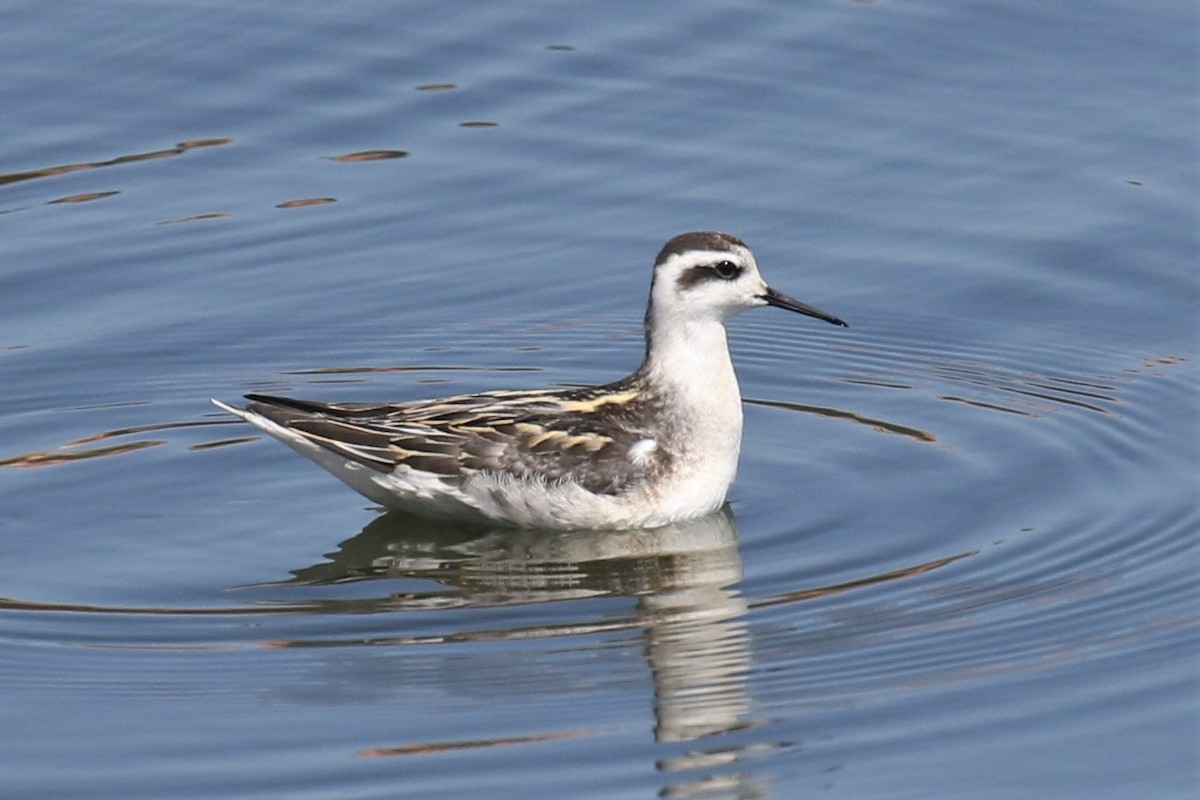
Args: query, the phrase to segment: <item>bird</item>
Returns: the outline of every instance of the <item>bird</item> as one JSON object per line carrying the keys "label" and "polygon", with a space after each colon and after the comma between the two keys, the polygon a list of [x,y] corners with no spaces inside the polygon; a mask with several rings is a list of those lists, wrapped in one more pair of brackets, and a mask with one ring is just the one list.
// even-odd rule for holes
{"label": "bird", "polygon": [[723,507],[737,472],[743,426],[741,393],[728,348],[725,320],[748,309],[767,305],[848,327],[840,318],[774,290],[762,278],[752,251],[739,237],[717,231],[692,231],[670,238],[656,256],[644,321],[645,351],[641,364],[628,376],[604,385],[522,391],[495,391],[397,403],[328,403],[251,393],[244,409],[212,399],[218,407],[245,420],[310,459],[378,505],[422,516],[513,527],[565,530],[653,528],[707,515]]}

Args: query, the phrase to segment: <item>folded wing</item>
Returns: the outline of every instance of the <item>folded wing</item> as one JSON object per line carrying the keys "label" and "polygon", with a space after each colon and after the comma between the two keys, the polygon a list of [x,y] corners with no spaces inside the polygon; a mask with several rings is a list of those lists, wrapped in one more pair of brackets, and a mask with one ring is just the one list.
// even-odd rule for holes
{"label": "folded wing", "polygon": [[456,484],[478,473],[509,476],[516,479],[576,483],[593,493],[618,494],[645,481],[653,471],[662,467],[665,457],[660,448],[645,447],[650,438],[643,421],[651,418],[651,398],[632,390],[610,386],[566,391],[504,392],[457,396],[427,403],[389,404],[327,404],[262,395],[249,395],[250,409],[322,447],[380,472],[417,470]]}

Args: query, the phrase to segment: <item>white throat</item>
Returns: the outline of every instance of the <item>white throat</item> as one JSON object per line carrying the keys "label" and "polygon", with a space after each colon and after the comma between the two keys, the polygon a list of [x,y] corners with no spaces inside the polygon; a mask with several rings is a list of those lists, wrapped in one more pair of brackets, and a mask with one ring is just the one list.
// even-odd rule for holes
{"label": "white throat", "polygon": [[687,317],[684,309],[675,309],[664,314],[660,309],[652,309],[648,320],[646,361],[642,369],[644,377],[660,392],[665,403],[677,409],[678,419],[691,429],[692,441],[725,453],[732,451],[735,459],[740,446],[742,426],[742,408],[740,390],[730,355],[724,323],[712,315]]}
{"label": "white throat", "polygon": [[709,407],[736,406],[740,418],[740,392],[729,352],[725,327],[721,322],[711,319],[688,320],[677,317],[669,320],[654,319],[647,335],[648,348],[644,372],[654,385],[674,394],[680,401],[700,408]]}

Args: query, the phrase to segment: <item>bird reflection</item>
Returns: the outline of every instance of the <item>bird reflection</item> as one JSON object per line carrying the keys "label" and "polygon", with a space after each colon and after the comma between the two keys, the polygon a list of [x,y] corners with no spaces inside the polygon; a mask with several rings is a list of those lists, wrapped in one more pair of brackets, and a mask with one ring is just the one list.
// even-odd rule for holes
{"label": "bird reflection", "polygon": [[[735,588],[743,576],[736,523],[728,506],[708,517],[654,529],[621,531],[544,531],[461,525],[390,512],[377,518],[328,556],[328,561],[294,570],[288,584],[327,585],[386,579],[390,589],[409,589],[367,599],[357,590],[353,600],[344,600],[347,611],[479,608],[601,597],[631,597],[637,600],[629,616],[606,615],[563,623],[560,617],[542,626],[391,637],[380,644],[430,644],[476,640],[491,642],[628,630],[639,632],[654,688],[654,739],[661,743],[687,742],[753,726],[746,681],[753,662],[746,601]],[[768,747],[761,742],[702,751],[676,752],[655,762],[664,774],[687,773],[663,788],[666,797],[695,791],[695,770],[702,770],[705,797],[758,797],[763,789],[753,772],[719,773],[737,767],[742,749]]]}
{"label": "bird reflection", "polygon": [[[619,624],[610,619],[573,623],[566,632],[560,623],[540,630],[485,631],[477,636],[491,640],[628,628],[642,630],[644,651],[655,684],[656,740],[667,742],[690,740],[746,726],[746,676],[751,660],[745,601],[734,588],[742,576],[736,525],[729,507],[704,518],[650,530],[608,531],[547,531],[463,526],[392,512],[378,517],[321,563],[293,571],[290,583],[333,584],[382,578],[435,580],[442,587],[390,594],[374,600],[353,599],[357,611],[375,602],[389,610],[529,604],[597,596],[624,596],[638,599],[633,615]],[[458,634],[454,639],[472,638],[470,634]]]}

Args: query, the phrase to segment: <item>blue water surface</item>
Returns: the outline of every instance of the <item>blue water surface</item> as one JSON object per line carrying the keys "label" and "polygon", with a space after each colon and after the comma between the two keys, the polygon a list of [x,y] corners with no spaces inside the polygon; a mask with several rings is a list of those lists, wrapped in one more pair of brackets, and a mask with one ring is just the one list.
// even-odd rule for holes
{"label": "blue water surface", "polygon": [[[769,797],[1192,798],[1200,787],[1200,523],[1198,66],[1196,5],[1176,0],[897,2],[586,4],[28,2],[6,3],[0,41],[5,124],[0,160],[0,733],[5,795],[26,798],[500,798]],[[648,533],[481,530],[383,513],[316,468],[208,404],[260,390],[326,400],[409,400],[459,392],[609,381],[637,366],[651,259],[668,236],[690,229],[724,229],[748,241],[773,286],[849,320],[846,330],[766,309],[729,323],[747,413],[740,477],[722,514]]]}

